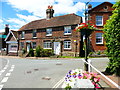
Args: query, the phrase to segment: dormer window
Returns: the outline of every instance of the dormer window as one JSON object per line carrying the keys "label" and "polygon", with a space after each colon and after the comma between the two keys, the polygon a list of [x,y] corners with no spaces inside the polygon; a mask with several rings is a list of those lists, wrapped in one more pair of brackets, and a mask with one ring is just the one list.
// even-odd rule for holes
{"label": "dormer window", "polygon": [[65,26],[64,29],[64,35],[66,35],[71,34],[72,30],[71,32],[71,26]]}
{"label": "dormer window", "polygon": [[33,31],[33,38],[36,38],[37,34],[35,33],[38,31],[34,30]]}
{"label": "dormer window", "polygon": [[21,35],[21,39],[24,39],[25,37],[25,31],[22,31]]}
{"label": "dormer window", "polygon": [[48,28],[47,30],[46,28],[46,36],[52,36],[52,28]]}

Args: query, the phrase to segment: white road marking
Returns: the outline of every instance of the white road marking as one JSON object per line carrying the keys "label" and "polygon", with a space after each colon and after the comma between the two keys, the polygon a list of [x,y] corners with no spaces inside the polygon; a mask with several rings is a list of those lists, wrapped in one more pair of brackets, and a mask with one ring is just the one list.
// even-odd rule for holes
{"label": "white road marking", "polygon": [[12,68],[8,71],[11,72],[15,69]]}
{"label": "white road marking", "polygon": [[4,70],[8,68],[6,67],[3,68]]}
{"label": "white road marking", "polygon": [[6,76],[10,76],[11,74],[12,73],[7,73]]}
{"label": "white road marking", "polygon": [[64,79],[65,77],[62,79],[53,86],[51,90],[55,90],[54,89],[59,87],[61,83],[62,84],[64,81]]}
{"label": "white road marking", "polygon": [[2,73],[6,70],[1,70],[0,72]]}
{"label": "white road marking", "polygon": [[12,67],[15,67],[15,65],[12,65]]}
{"label": "white road marking", "polygon": [[2,89],[4,85],[0,85],[0,90],[2,90]]}
{"label": "white road marking", "polygon": [[7,82],[8,78],[9,77],[4,77],[1,82],[2,83],[3,83]]}

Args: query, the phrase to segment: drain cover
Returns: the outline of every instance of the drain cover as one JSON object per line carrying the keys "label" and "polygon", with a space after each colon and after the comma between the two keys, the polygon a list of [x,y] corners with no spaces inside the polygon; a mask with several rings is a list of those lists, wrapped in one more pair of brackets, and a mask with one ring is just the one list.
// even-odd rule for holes
{"label": "drain cover", "polygon": [[61,62],[57,62],[56,65],[62,65],[62,63]]}
{"label": "drain cover", "polygon": [[27,73],[32,73],[32,71],[27,71]]}
{"label": "drain cover", "polygon": [[50,80],[52,78],[48,77],[43,77],[42,79],[46,80]]}
{"label": "drain cover", "polygon": [[38,71],[40,69],[34,69],[34,71]]}

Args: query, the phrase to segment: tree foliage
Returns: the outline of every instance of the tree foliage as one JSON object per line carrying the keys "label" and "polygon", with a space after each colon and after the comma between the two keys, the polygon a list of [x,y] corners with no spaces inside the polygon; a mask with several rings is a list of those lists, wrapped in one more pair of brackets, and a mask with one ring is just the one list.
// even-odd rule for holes
{"label": "tree foliage", "polygon": [[113,6],[114,9],[112,13],[113,13],[112,16],[111,15],[109,21],[108,19],[104,27],[104,31],[105,33],[104,32],[104,37],[106,41],[107,50],[107,54],[109,57],[109,63],[107,69],[106,67],[106,72],[110,74],[115,74],[119,76],[120,76],[120,1],[116,2]]}

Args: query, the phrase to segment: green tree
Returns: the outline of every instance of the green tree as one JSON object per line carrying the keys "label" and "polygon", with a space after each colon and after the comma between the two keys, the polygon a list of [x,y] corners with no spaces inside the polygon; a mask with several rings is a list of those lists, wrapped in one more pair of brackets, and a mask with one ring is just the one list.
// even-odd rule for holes
{"label": "green tree", "polygon": [[106,72],[109,74],[117,74],[115,75],[120,76],[120,1],[117,1],[113,6],[114,9],[112,13],[113,13],[109,20],[107,20],[106,24],[104,26],[104,30],[105,34],[104,32],[104,37],[106,41],[107,50],[107,54],[109,58],[109,62],[107,68],[106,67]]}

